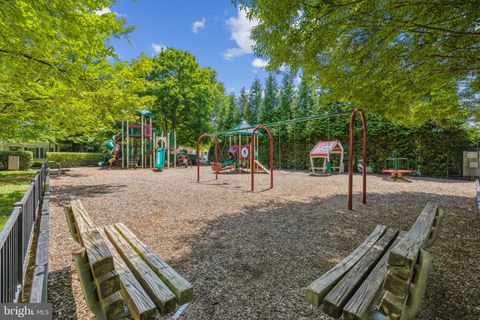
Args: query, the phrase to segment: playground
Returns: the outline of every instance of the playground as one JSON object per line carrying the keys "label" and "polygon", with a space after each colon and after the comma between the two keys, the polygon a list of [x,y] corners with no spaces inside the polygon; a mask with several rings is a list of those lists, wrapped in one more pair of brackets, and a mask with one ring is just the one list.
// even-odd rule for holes
{"label": "playground", "polygon": [[361,175],[354,175],[353,194],[353,211],[347,210],[348,175],[311,175],[306,171],[275,170],[275,187],[270,189],[270,174],[255,174],[255,192],[250,192],[250,174],[219,174],[217,181],[209,166],[201,166],[201,182],[197,183],[197,168],[171,168],[159,174],[150,169],[122,170],[103,170],[96,168],[74,168],[62,175],[52,176],[50,180],[50,208],[49,299],[53,303],[54,319],[90,319],[92,315],[85,302],[75,269],[69,254],[77,245],[69,235],[63,209],[72,199],[80,199],[96,225],[101,226],[122,222],[194,286],[194,298],[182,315],[182,319],[331,319],[319,308],[315,308],[304,300],[305,287],[352,252],[379,223],[408,231],[428,201],[438,201],[446,212],[436,244],[431,249],[435,257],[434,266],[417,319],[478,319],[480,315],[479,259],[479,223],[474,202],[475,184],[471,181],[410,177],[411,183],[395,183],[380,175],[367,174],[368,189],[367,206],[361,203]]}

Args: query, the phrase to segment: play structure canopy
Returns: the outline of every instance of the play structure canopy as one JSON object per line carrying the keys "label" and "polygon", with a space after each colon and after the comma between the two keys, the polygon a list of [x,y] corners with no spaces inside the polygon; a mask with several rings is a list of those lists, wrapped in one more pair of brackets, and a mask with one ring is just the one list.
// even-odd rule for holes
{"label": "play structure canopy", "polygon": [[[251,136],[253,132],[253,128],[250,124],[245,121],[242,121],[241,123],[232,129],[224,133],[224,135],[229,136],[239,136],[237,135],[246,136]],[[255,132],[255,135],[261,137],[263,136],[259,131]]]}
{"label": "play structure canopy", "polygon": [[315,158],[320,157],[324,157],[329,158],[329,155],[333,153],[343,153],[343,148],[339,140],[331,140],[329,141],[319,141],[310,152],[310,157]]}

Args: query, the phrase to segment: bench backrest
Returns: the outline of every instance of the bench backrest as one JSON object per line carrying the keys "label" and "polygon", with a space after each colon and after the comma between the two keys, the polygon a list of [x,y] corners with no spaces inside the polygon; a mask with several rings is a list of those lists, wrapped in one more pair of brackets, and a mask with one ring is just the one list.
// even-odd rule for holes
{"label": "bench backrest", "polygon": [[384,284],[385,293],[382,299],[380,306],[381,312],[393,319],[410,319],[414,317],[422,300],[431,263],[432,258],[430,253],[426,249],[432,245],[438,233],[441,221],[443,217],[443,210],[438,208],[438,204],[428,202],[420,215],[412,227],[405,235],[405,237],[394,246],[389,253],[387,269],[388,269]]}
{"label": "bench backrest", "polygon": [[88,304],[90,308],[98,317],[110,319],[115,318],[125,313],[125,305],[120,293],[120,281],[119,276],[115,269],[112,252],[110,250],[100,230],[96,228],[92,220],[79,200],[74,200],[65,209],[65,213],[71,235],[83,248],[76,250],[72,253],[77,272]]}

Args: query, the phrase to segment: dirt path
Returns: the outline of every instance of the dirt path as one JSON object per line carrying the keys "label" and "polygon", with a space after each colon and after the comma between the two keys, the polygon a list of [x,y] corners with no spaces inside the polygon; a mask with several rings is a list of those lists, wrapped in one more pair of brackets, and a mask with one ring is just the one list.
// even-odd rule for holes
{"label": "dirt path", "polygon": [[378,223],[408,230],[416,219],[427,201],[439,201],[447,213],[437,242],[432,249],[435,255],[434,268],[418,319],[480,319],[480,223],[474,207],[474,183],[468,182],[421,178],[414,178],[412,183],[394,183],[383,180],[381,176],[368,176],[368,206],[360,205],[360,177],[355,178],[354,212],[346,211],[347,176],[314,177],[302,172],[275,172],[275,189],[267,191],[269,175],[259,175],[256,179],[256,193],[249,193],[250,180],[248,175],[224,174],[215,181],[207,168],[202,169],[203,184],[196,184],[194,169],[170,169],[158,174],[148,170],[100,170],[96,168],[78,168],[64,175],[51,178],[50,256],[49,298],[53,304],[55,319],[88,319],[92,317],[84,302],[70,254],[76,245],[68,233],[62,207],[72,199],[80,198],[96,223],[100,226],[122,221],[156,252],[189,280],[194,286],[195,298],[182,319],[330,319],[319,309],[315,309],[303,300],[304,289],[311,282],[356,248]]}

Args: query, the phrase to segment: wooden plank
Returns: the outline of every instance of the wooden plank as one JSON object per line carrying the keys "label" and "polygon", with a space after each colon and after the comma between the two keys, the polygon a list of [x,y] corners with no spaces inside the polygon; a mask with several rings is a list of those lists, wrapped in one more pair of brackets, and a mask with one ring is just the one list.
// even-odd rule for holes
{"label": "wooden plank", "polygon": [[81,236],[83,244],[85,248],[88,259],[92,272],[94,278],[97,278],[107,273],[115,271],[112,254],[107,246],[106,242],[97,229],[92,229],[84,232]]}
{"label": "wooden plank", "polygon": [[86,253],[84,248],[79,248],[72,252],[72,255],[82,291],[85,298],[86,303],[90,310],[99,318],[103,318],[103,313],[93,280],[93,276],[92,276]]}
{"label": "wooden plank", "polygon": [[401,231],[390,248],[382,257],[380,261],[357,290],[346,305],[343,311],[343,316],[345,320],[354,320],[367,319],[374,305],[380,298],[384,292],[382,287],[387,271],[388,254],[392,247],[404,237],[406,232]]}
{"label": "wooden plank", "polygon": [[312,283],[308,287],[305,294],[305,300],[318,308],[323,299],[335,285],[365,254],[385,232],[386,227],[378,224],[371,234],[367,237],[363,243],[348,256],[335,266]]}
{"label": "wooden plank", "polygon": [[100,299],[108,297],[120,290],[120,281],[119,277],[118,272],[114,270],[94,279],[97,290],[98,295]]}
{"label": "wooden plank", "polygon": [[437,204],[430,202],[428,202],[418,218],[403,240],[396,245],[390,252],[389,257],[388,264],[394,266],[401,266],[410,270],[412,269],[416,261],[420,249],[425,243],[429,237],[432,225],[438,208]]}
{"label": "wooden plank", "polygon": [[445,214],[445,211],[441,208],[439,207],[435,216],[432,226],[429,238],[424,247],[428,248],[433,245],[441,229],[442,221]]}
{"label": "wooden plank", "polygon": [[419,310],[424,297],[428,276],[431,270],[433,257],[429,251],[421,249],[420,252],[417,266],[412,283],[410,290],[409,298],[405,307],[402,314],[402,319],[414,319]]}
{"label": "wooden plank", "polygon": [[344,307],[360,285],[381,258],[385,251],[389,248],[391,244],[397,236],[398,231],[393,229],[388,229],[385,233],[375,244],[351,269],[327,295],[323,301],[324,311],[329,315],[335,318],[339,318],[341,316]]}
{"label": "wooden plank", "polygon": [[71,203],[69,208],[71,212],[77,235],[81,244],[83,243],[82,235],[89,230],[90,230],[96,227],[80,201],[79,200],[75,200],[71,202]]}
{"label": "wooden plank", "polygon": [[[385,290],[389,291],[396,295],[400,297],[406,298],[408,294],[409,289],[412,275],[409,276],[405,278],[399,277],[395,275],[392,271],[393,270],[388,270],[385,280],[384,285]],[[412,269],[412,273],[413,275],[413,271]]]}
{"label": "wooden plank", "polygon": [[402,311],[404,307],[405,303],[405,301],[399,297],[392,293],[388,291],[386,291],[382,299],[380,307],[381,311],[384,315],[389,315],[387,319],[396,320],[401,320]]}
{"label": "wooden plank", "polygon": [[64,209],[65,216],[70,234],[74,240],[75,241],[80,244],[81,244],[77,229],[76,230],[75,220],[73,216],[73,213],[70,206],[65,206]]}
{"label": "wooden plank", "polygon": [[102,236],[106,241],[113,256],[116,271],[118,272],[120,279],[121,293],[122,297],[127,305],[131,315],[134,319],[138,320],[155,319],[157,312],[156,307],[154,303],[137,280],[120,256],[115,250],[113,246],[107,239],[103,232]]}
{"label": "wooden plank", "polygon": [[46,266],[48,263],[48,246],[49,236],[48,232],[41,232],[39,235],[37,242],[36,254],[35,259],[35,265],[38,266]]}
{"label": "wooden plank", "polygon": [[115,227],[136,252],[147,264],[168,287],[176,296],[179,306],[192,300],[193,296],[193,290],[192,285],[169,265],[165,261],[160,258],[129,229],[124,224],[120,223],[115,225]]}
{"label": "wooden plank", "polygon": [[108,320],[118,319],[119,318],[126,313],[125,306],[124,302],[119,292],[116,292],[106,298],[100,300],[100,304],[104,314],[105,319]]}
{"label": "wooden plank", "polygon": [[124,261],[148,294],[162,314],[166,314],[174,310],[176,306],[175,295],[170,290],[135,251],[116,229],[112,226],[106,226],[105,231],[107,236]]}

